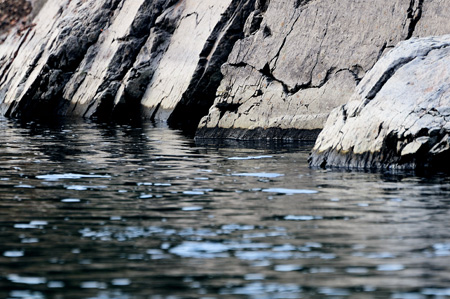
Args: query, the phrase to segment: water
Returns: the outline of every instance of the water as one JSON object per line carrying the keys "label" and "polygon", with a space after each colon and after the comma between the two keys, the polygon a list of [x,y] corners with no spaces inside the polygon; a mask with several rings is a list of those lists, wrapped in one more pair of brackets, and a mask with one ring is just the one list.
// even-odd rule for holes
{"label": "water", "polygon": [[262,144],[244,147],[195,145],[192,140],[175,131],[146,124],[140,127],[104,125],[89,123],[68,123],[60,125],[19,124],[0,119],[0,298],[400,298],[450,298],[450,177],[439,174],[423,177],[406,174],[334,172],[308,169],[307,160],[311,145],[278,146]]}

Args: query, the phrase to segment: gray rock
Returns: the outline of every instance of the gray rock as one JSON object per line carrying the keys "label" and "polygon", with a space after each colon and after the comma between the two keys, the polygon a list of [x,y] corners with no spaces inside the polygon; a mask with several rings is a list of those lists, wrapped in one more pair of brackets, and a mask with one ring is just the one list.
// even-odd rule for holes
{"label": "gray rock", "polygon": [[[442,1],[357,1],[351,0],[283,1],[270,1],[265,10],[259,9],[247,23],[244,39],[237,42],[226,64],[222,69],[224,77],[218,89],[215,101],[208,114],[201,121],[196,135],[198,139],[218,136],[225,138],[272,138],[274,131],[288,130],[290,133],[278,135],[278,138],[296,138],[301,135],[313,139],[318,136],[313,133],[321,130],[331,110],[347,102],[359,82],[385,52],[401,41],[418,35],[422,36],[444,32],[450,32],[449,9]],[[241,133],[248,129],[248,134]],[[256,130],[260,135],[255,137]],[[259,24],[259,29],[254,28]]]}
{"label": "gray rock", "polygon": [[419,20],[415,23],[414,31],[411,35],[415,37],[422,37],[434,35],[442,35],[449,34],[448,17],[450,13],[450,6],[447,0],[424,0],[417,2],[421,3],[420,9],[414,11],[413,10],[411,14],[416,16]]}
{"label": "gray rock", "polygon": [[117,10],[120,0],[88,1],[48,0],[43,6],[33,21],[35,26],[23,32],[19,36],[12,33],[1,47],[0,56],[7,62],[1,69],[0,91],[1,112],[7,116],[20,117],[34,116],[42,114],[47,115],[53,115],[57,113],[65,114],[65,107],[68,101],[62,98],[67,83],[70,79],[82,60],[89,56],[89,50],[109,33],[102,34],[109,26],[111,17]]}
{"label": "gray rock", "polygon": [[450,164],[450,54],[450,34],[438,37],[415,38],[402,42],[393,50],[385,55],[362,80],[349,103],[335,109],[330,116],[314,147],[310,160],[311,166],[358,168],[366,169],[377,168],[402,169],[413,169],[427,167],[448,168]]}
{"label": "gray rock", "polygon": [[33,16],[32,17],[33,6],[36,6],[34,2],[36,2],[35,0],[31,1],[27,0],[0,0],[0,43],[2,43],[7,36],[11,29],[14,28],[20,32],[24,30],[33,25],[29,22],[32,20]]}
{"label": "gray rock", "polygon": [[[166,122],[174,112],[173,123],[196,127],[200,118],[206,114],[214,99],[215,91],[222,78],[220,67],[226,60],[236,40],[242,36],[246,19],[253,9],[255,0],[198,1],[190,0],[36,0],[37,13],[34,20],[35,26],[29,28],[20,34],[12,33],[0,48],[1,71],[0,80],[0,114],[13,117],[31,117],[53,115],[72,115],[90,118],[137,118],[145,117]],[[194,112],[187,117],[185,108]]]}
{"label": "gray rock", "polygon": [[0,115],[21,118],[58,115],[93,118],[136,119],[147,118],[168,123],[173,127],[194,131],[202,118],[197,135],[198,139],[212,137],[246,139],[294,139],[315,140],[331,110],[347,102],[358,84],[381,56],[400,41],[413,37],[450,32],[449,7],[444,0],[402,0],[369,2],[360,0],[220,0],[32,0],[33,12],[27,17],[32,26],[14,29],[0,46]]}

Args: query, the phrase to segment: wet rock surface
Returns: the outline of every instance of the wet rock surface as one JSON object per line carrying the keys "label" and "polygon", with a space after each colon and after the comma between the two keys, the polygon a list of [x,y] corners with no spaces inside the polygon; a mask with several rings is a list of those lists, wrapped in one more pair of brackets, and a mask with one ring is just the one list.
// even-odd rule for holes
{"label": "wet rock surface", "polygon": [[357,90],[348,103],[334,110],[331,114],[315,145],[310,160],[311,166],[358,168],[366,169],[377,168],[402,169],[415,169],[429,167],[448,170],[450,161],[450,35],[409,40],[404,42],[383,57],[360,83]]}

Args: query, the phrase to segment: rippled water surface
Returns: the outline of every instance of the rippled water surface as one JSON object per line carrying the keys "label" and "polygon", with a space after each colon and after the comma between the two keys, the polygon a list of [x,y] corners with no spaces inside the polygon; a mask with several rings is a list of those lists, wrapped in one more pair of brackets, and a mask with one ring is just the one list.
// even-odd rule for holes
{"label": "rippled water surface", "polygon": [[311,145],[243,145],[239,147],[195,145],[192,140],[175,131],[146,124],[138,127],[75,123],[51,126],[35,124],[21,125],[0,119],[0,298],[400,298],[450,298],[450,177],[443,175],[424,177],[394,174],[337,172],[309,169],[306,162]]}

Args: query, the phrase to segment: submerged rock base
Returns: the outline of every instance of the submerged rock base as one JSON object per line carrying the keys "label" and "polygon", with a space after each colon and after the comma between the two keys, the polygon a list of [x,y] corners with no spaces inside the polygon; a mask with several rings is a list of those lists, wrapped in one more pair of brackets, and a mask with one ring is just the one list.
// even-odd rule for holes
{"label": "submerged rock base", "polygon": [[266,139],[273,140],[280,140],[284,141],[297,140],[308,141],[312,142],[316,140],[321,130],[284,129],[278,128],[270,128],[242,129],[234,128],[230,129],[214,128],[200,128],[196,133],[195,140],[210,139],[220,139],[243,140],[262,140]]}
{"label": "submerged rock base", "polygon": [[450,170],[450,35],[405,41],[382,58],[360,83],[350,102],[334,110],[331,114],[313,149],[309,164],[318,167],[338,167],[368,169],[374,168],[401,169],[436,168]]}

